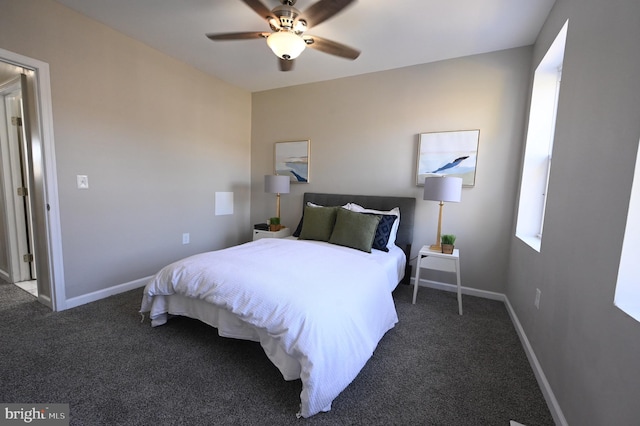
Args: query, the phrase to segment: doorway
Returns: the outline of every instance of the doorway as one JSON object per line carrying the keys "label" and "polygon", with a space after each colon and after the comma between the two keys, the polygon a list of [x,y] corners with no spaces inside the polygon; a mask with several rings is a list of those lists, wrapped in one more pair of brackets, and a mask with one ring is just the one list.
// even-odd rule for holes
{"label": "doorway", "polygon": [[[4,277],[10,274],[33,278],[38,300],[55,311],[66,309],[62,248],[53,129],[51,90],[48,64],[4,49],[0,49],[0,99],[4,105],[2,119],[5,123],[6,136],[16,132],[15,138],[20,140],[10,146],[10,136],[3,137],[0,167],[0,198],[3,202],[0,208],[0,278],[10,281]],[[12,164],[10,148],[19,161]],[[26,247],[26,252],[20,249],[10,249],[12,245]],[[20,114],[16,114],[13,104],[20,105]],[[20,190],[10,187],[16,183],[22,184]],[[21,130],[12,129],[12,120]],[[8,199],[14,199],[13,205],[9,206]],[[15,243],[11,242],[11,235],[15,235]],[[19,165],[21,156],[26,161]],[[18,190],[26,196],[17,196]],[[13,167],[9,173],[7,167]],[[4,118],[9,112],[9,119]],[[24,230],[15,229],[22,226]]]}
{"label": "doorway", "polygon": [[18,286],[24,290],[37,297],[37,277],[35,263],[33,214],[29,197],[31,190],[29,182],[31,171],[29,151],[25,134],[21,75],[11,79],[10,67],[4,65],[3,79],[10,78],[5,82],[0,81],[0,170],[4,196],[3,209],[6,259],[1,259],[2,275],[5,280]]}

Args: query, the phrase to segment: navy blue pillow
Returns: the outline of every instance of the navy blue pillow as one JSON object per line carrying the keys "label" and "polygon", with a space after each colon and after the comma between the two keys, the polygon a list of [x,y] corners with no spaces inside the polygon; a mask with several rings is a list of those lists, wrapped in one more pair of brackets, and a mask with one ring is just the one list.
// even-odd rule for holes
{"label": "navy blue pillow", "polygon": [[294,237],[299,237],[300,234],[302,229],[304,216],[301,218],[297,227],[293,234]]}
{"label": "navy blue pillow", "polygon": [[371,213],[364,213],[367,214],[380,215],[381,219],[376,230],[372,248],[383,251],[388,252],[389,250],[387,246],[389,240],[393,225],[397,217],[396,215],[383,215]]}

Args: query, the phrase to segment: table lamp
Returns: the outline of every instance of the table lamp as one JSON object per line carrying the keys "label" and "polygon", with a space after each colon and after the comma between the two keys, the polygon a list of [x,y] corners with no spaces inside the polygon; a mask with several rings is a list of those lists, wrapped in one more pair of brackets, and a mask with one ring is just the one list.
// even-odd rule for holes
{"label": "table lamp", "polygon": [[265,192],[270,193],[275,193],[277,198],[276,199],[276,217],[280,218],[280,194],[290,192],[290,177],[281,175],[265,175]]}
{"label": "table lamp", "polygon": [[462,178],[458,177],[452,177],[441,176],[437,177],[425,177],[423,200],[439,201],[439,213],[437,230],[436,243],[430,246],[430,250],[441,251],[441,233],[442,215],[444,202],[460,202],[461,198]]}

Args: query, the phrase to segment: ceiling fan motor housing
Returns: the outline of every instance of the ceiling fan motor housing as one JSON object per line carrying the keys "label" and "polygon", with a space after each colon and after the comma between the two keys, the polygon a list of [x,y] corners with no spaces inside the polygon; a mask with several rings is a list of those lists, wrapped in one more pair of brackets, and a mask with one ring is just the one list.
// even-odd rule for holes
{"label": "ceiling fan motor housing", "polygon": [[303,20],[297,20],[301,13],[299,10],[291,6],[279,6],[273,9],[272,13],[277,17],[279,22],[273,22],[274,20],[269,21],[271,27],[273,31],[288,30],[294,31],[299,34],[306,30],[306,22]]}

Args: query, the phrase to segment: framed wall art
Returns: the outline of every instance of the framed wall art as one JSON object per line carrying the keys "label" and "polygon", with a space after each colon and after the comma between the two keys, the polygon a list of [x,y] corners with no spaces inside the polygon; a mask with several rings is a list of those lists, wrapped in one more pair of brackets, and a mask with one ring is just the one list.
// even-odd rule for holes
{"label": "framed wall art", "polygon": [[309,183],[309,165],[310,143],[309,139],[300,141],[280,142],[275,142],[274,163],[274,169],[276,174],[289,176],[291,183]]}
{"label": "framed wall art", "polygon": [[479,138],[479,130],[464,130],[462,131],[452,131],[425,133],[419,134],[416,174],[416,185],[423,186],[425,177],[444,175],[462,177],[464,186],[469,187],[475,185],[475,179]]}

